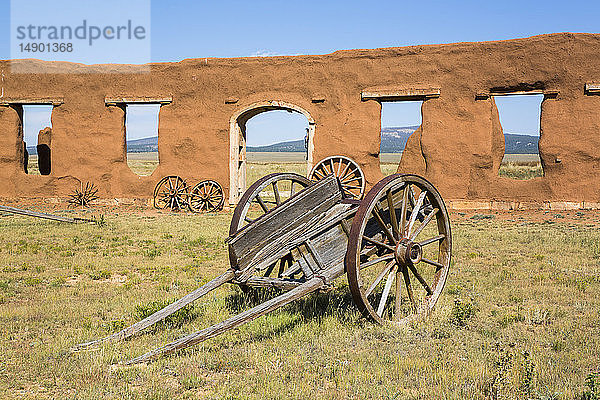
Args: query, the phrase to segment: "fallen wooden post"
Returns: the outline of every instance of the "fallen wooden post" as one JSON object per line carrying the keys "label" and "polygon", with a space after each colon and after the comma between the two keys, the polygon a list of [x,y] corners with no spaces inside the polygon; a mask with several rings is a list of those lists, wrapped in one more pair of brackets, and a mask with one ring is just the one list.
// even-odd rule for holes
{"label": "fallen wooden post", "polygon": [[21,209],[0,205],[0,211],[6,212],[14,214],[22,215],[45,219],[58,221],[70,223],[76,223],[80,221],[85,222],[90,222],[95,223],[95,220],[77,217],[66,217],[34,211]]}

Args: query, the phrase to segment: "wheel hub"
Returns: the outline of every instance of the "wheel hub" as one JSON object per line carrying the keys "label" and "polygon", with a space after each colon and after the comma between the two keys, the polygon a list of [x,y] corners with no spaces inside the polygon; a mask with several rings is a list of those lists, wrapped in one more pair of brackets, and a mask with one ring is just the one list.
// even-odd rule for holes
{"label": "wheel hub", "polygon": [[416,264],[420,262],[422,258],[422,248],[420,244],[412,241],[407,238],[402,238],[398,243],[396,247],[395,254],[395,258],[397,262],[401,265]]}

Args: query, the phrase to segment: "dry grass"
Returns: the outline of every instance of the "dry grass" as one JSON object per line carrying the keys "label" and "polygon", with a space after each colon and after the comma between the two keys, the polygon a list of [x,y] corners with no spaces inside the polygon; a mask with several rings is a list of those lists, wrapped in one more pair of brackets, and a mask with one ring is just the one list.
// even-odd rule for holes
{"label": "dry grass", "polygon": [[188,398],[241,399],[284,398],[462,399],[515,398],[554,399],[582,398],[587,378],[600,368],[600,252],[599,213],[582,211],[570,220],[560,213],[545,214],[544,220],[516,212],[507,217],[495,214],[453,215],[454,259],[446,288],[432,318],[403,329],[373,325],[361,317],[352,304],[345,277],[339,278],[334,292],[312,296],[194,348],[146,365],[123,368],[111,366],[192,331],[197,330],[255,304],[257,300],[228,285],[201,300],[182,320],[126,341],[75,354],[63,353],[73,344],[105,335],[135,321],[154,301],[176,299],[224,271],[228,266],[225,243],[231,212],[206,215],[122,212],[106,216],[106,226],[64,224],[15,216],[0,216],[0,391],[5,398],[150,399]]}
{"label": "dry grass", "polygon": [[502,163],[499,172],[499,176],[510,178],[512,179],[525,180],[543,176],[543,170],[540,162],[509,162],[505,163]]}
{"label": "dry grass", "polygon": [[127,153],[127,163],[129,167],[132,171],[138,175],[143,176],[148,176],[152,174],[158,165],[159,161],[157,152],[148,152],[144,153]]}

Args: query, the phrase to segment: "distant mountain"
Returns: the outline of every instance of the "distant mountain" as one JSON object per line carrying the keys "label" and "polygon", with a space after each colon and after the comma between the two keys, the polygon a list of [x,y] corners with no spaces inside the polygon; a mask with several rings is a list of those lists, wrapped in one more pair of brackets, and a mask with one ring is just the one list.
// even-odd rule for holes
{"label": "distant mountain", "polygon": [[247,149],[248,152],[305,152],[304,141],[302,138],[301,140],[297,140],[277,143],[269,145],[261,146],[248,146]]}
{"label": "distant mountain", "polygon": [[138,139],[127,141],[127,152],[132,153],[154,152],[158,152],[158,137],[150,137],[146,138]]}
{"label": "distant mountain", "polygon": [[[131,153],[158,152],[158,137],[150,137],[146,138],[138,139],[127,141],[127,152]],[[36,155],[37,151],[36,146],[28,146],[27,149],[29,155]]]}
{"label": "distant mountain", "polygon": [[[381,143],[381,153],[401,153],[406,145],[408,139],[419,126],[407,126],[405,127],[388,127],[382,128]],[[537,154],[539,137],[519,134],[505,134],[505,154]],[[247,152],[305,152],[304,139],[291,141],[282,142],[264,146],[247,146]],[[127,151],[132,153],[151,152],[158,152],[158,137],[150,137],[133,140],[127,142]],[[36,146],[28,146],[27,148],[30,155],[37,155]]]}
{"label": "distant mountain", "polygon": [[[383,153],[401,153],[405,147],[409,138],[419,126],[408,126],[404,127],[388,127],[382,128],[381,143],[380,151]],[[505,134],[505,154],[537,154],[539,137],[519,134]],[[247,152],[305,152],[304,140],[291,141],[276,143],[271,145],[261,146],[247,147]]]}
{"label": "distant mountain", "polygon": [[381,129],[381,141],[380,152],[385,153],[401,153],[405,147],[409,137],[419,128],[418,124],[417,126],[397,127],[385,127]]}
{"label": "distant mountain", "polygon": [[538,154],[538,144],[539,138],[538,136],[534,136],[518,134],[505,134],[505,154]]}

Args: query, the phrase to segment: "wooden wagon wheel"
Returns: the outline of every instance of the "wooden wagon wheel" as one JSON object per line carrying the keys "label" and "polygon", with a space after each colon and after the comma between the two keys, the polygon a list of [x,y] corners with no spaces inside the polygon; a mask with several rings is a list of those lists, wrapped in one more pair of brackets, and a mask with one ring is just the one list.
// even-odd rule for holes
{"label": "wooden wagon wheel", "polygon": [[230,226],[229,235],[231,236],[248,224],[265,214],[310,184],[309,180],[303,176],[293,173],[274,173],[262,177],[249,187],[240,199],[234,211]]}
{"label": "wooden wagon wheel", "polygon": [[406,322],[418,315],[427,315],[436,304],[447,278],[451,255],[451,234],[449,218],[442,198],[433,185],[423,178],[415,175],[394,174],[385,178],[372,188],[361,203],[353,220],[345,261],[349,284],[354,301],[363,314],[381,323],[389,321],[400,323]]}
{"label": "wooden wagon wheel", "polygon": [[223,189],[218,182],[211,180],[204,180],[195,185],[190,192],[188,198],[188,204],[191,211],[196,213],[205,211],[208,212],[214,212],[223,209],[224,199]]}
{"label": "wooden wagon wheel", "polygon": [[158,209],[165,209],[169,208],[172,211],[182,210],[188,206],[187,200],[188,194],[188,184],[179,176],[172,175],[170,176],[166,176],[159,181],[155,187],[154,191],[153,200],[154,207]]}
{"label": "wooden wagon wheel", "polygon": [[363,198],[365,187],[365,177],[359,165],[350,158],[339,155],[328,157],[318,162],[311,171],[308,177],[310,181],[318,181],[328,175],[333,174],[339,178],[343,189],[344,195],[350,198],[359,199]]}
{"label": "wooden wagon wheel", "polygon": [[[268,213],[274,208],[288,199],[295,194],[309,185],[310,181],[303,176],[293,173],[274,173],[262,177],[249,187],[240,199],[234,211],[230,227],[229,235],[231,236],[255,220]],[[279,278],[285,273],[289,274],[283,278],[298,278],[297,274],[302,274],[302,270],[289,270],[293,263],[293,256],[289,254],[259,273],[261,276]],[[230,264],[232,268],[238,269],[231,261],[234,257],[230,257]]]}

